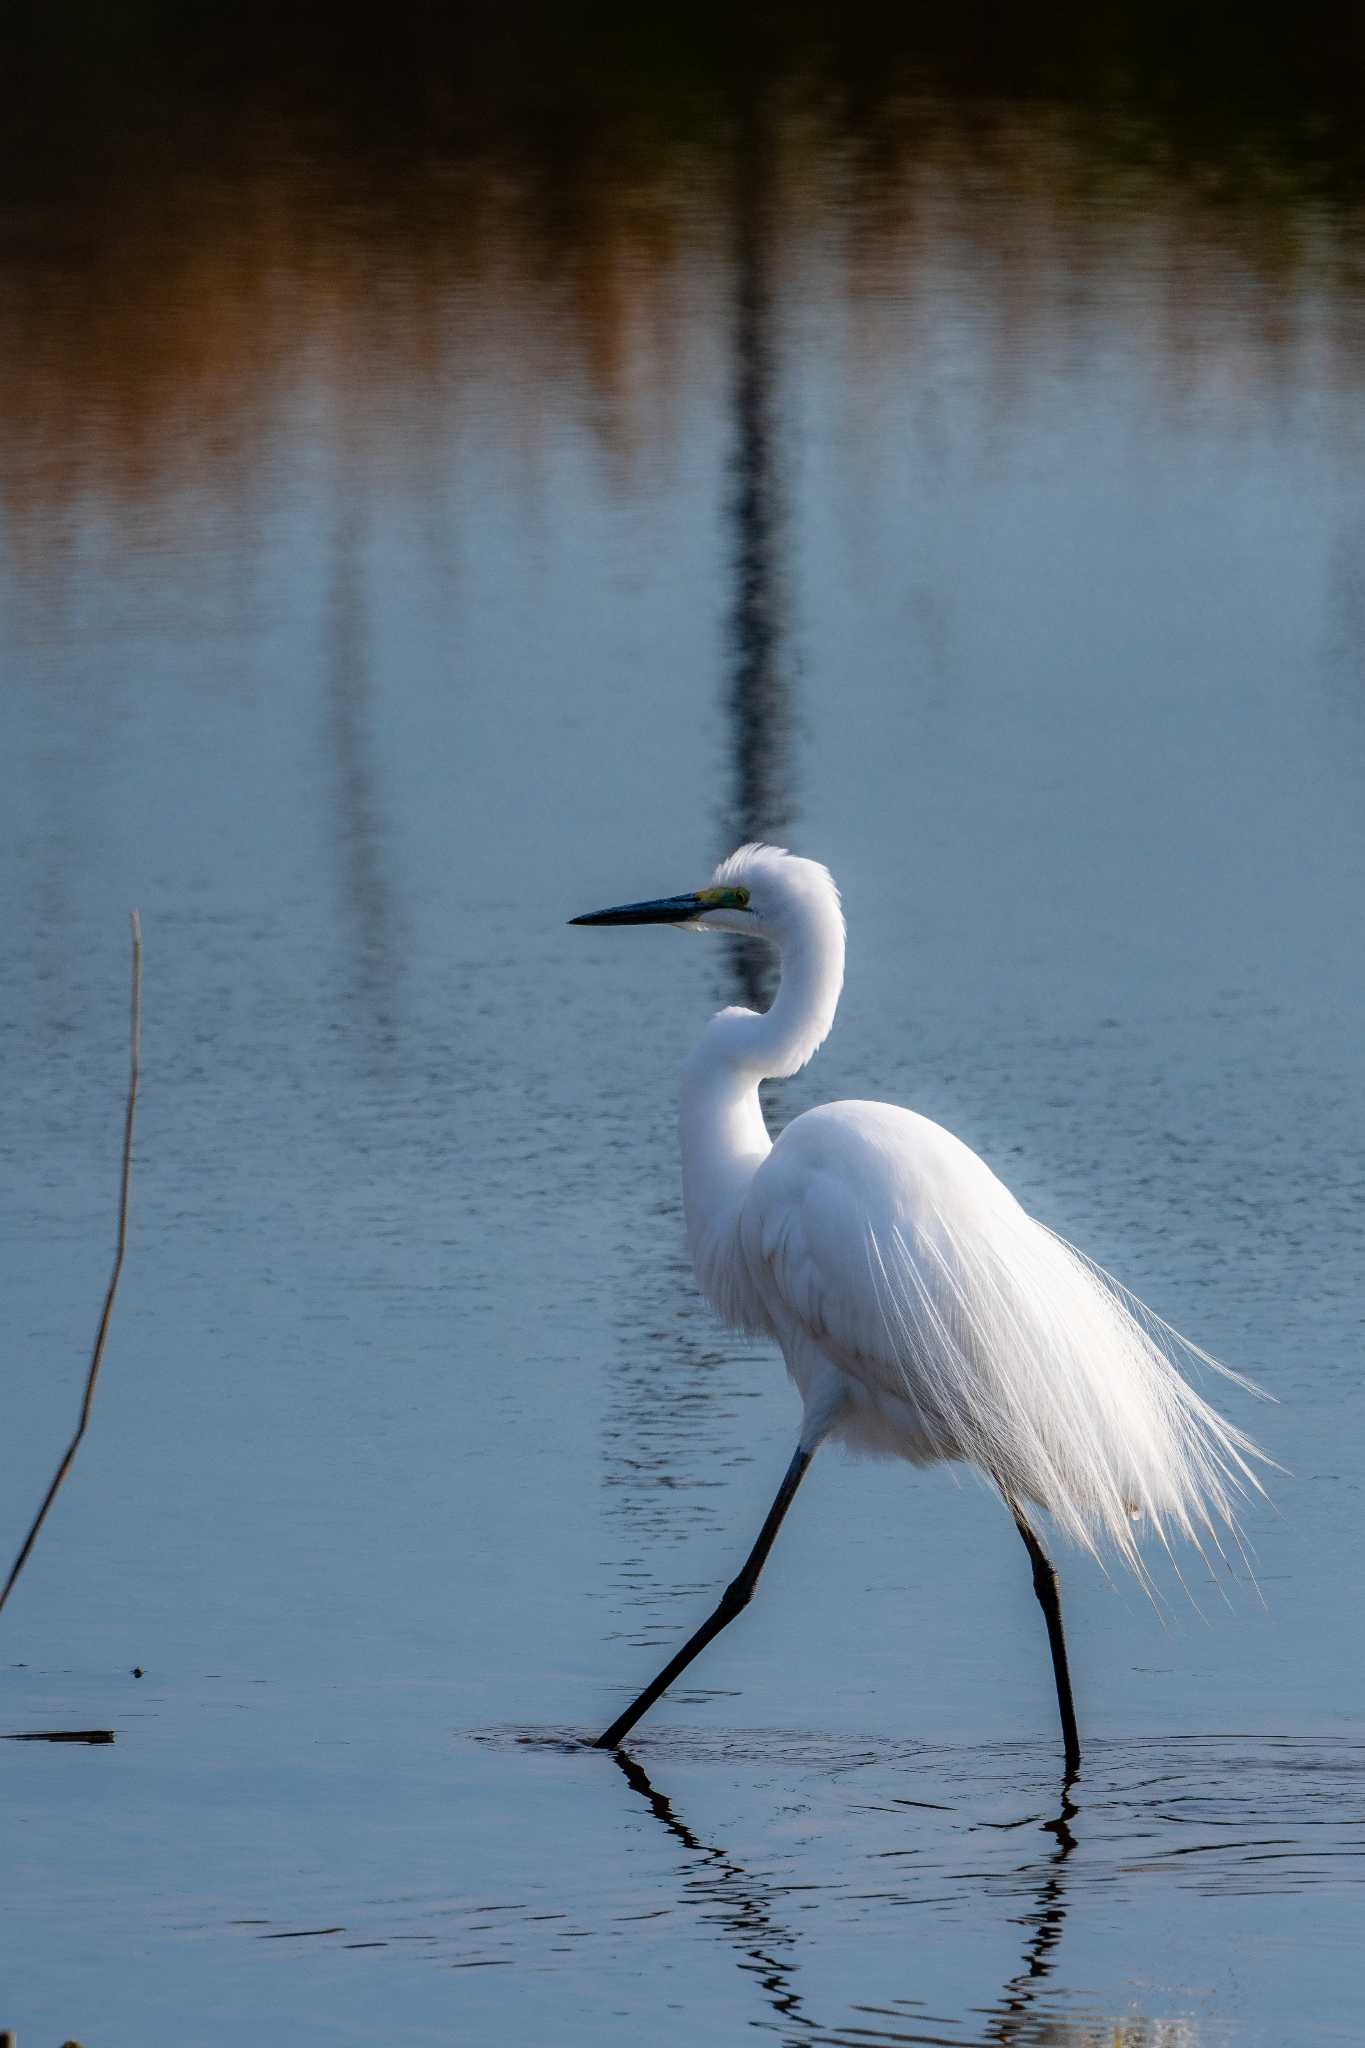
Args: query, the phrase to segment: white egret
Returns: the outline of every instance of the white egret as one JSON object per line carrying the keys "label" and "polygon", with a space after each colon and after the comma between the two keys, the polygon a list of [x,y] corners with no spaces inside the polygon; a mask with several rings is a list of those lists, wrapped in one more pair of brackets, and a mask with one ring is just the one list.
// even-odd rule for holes
{"label": "white egret", "polygon": [[712,1019],[683,1070],[680,1111],[683,1193],[689,1246],[700,1289],[729,1324],[776,1339],[804,1403],[799,1443],[751,1554],[709,1618],[597,1742],[612,1748],[709,1642],[747,1605],[775,1537],[818,1446],[828,1438],[917,1465],[959,1460],[977,1467],[998,1488],[1026,1545],[1050,1643],[1068,1771],[1080,1755],[1056,1572],[1024,1512],[1027,1503],[1046,1507],[1064,1532],[1094,1551],[1103,1537],[1143,1577],[1134,1526],[1147,1522],[1163,1540],[1234,1526],[1234,1499],[1258,1483],[1248,1461],[1263,1455],[1184,1381],[1174,1362],[1182,1353],[1213,1363],[1058,1236],[1030,1217],[981,1159],[944,1129],[916,1113],[880,1102],[840,1101],[800,1114],[772,1144],[759,1106],[759,1082],[801,1070],[829,1033],[844,980],[845,932],[838,891],[825,867],[771,846],[745,845],[716,869],[711,886],[682,896],[612,908],[571,920],[584,926],[661,924],[730,931],[767,940],[781,952],[781,986],[766,1014],[730,1007]]}

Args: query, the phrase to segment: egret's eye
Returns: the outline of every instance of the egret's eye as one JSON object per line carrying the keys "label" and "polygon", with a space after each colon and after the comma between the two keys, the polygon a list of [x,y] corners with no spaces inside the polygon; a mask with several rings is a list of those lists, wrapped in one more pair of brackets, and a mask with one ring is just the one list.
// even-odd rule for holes
{"label": "egret's eye", "polygon": [[750,900],[750,893],[747,888],[739,887],[733,891],[734,901],[734,907],[741,909],[748,909]]}
{"label": "egret's eye", "polygon": [[699,891],[696,899],[708,909],[718,909],[743,910],[749,908],[750,892],[746,887],[722,887],[718,886]]}

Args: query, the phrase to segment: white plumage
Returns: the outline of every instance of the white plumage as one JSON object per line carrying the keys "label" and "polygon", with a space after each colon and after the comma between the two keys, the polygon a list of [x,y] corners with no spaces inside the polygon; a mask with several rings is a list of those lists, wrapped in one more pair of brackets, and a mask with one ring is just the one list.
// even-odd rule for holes
{"label": "white plumage", "polygon": [[1068,1534],[1089,1546],[1105,1534],[1135,1564],[1134,1518],[1189,1536],[1233,1518],[1232,1497],[1248,1477],[1253,1446],[1186,1384],[1169,1355],[1185,1341],[1128,1305],[1117,1285],[1028,1215],[986,1165],[953,1135],[919,1115],[878,1102],[841,1102],[808,1112],[788,1128],[757,1172],[740,1216],[740,1254],[810,1411],[832,1400],[830,1430],[857,1448],[901,1456],[916,1464],[955,1459],[976,1465],[1011,1499],[1047,1506]]}
{"label": "white plumage", "polygon": [[[1035,1563],[1035,1585],[1048,1616],[1065,1726],[1071,1709],[1054,1575],[1021,1512],[1028,1502],[1044,1505],[1067,1534],[1093,1550],[1103,1537],[1144,1577],[1137,1536],[1145,1522],[1165,1542],[1233,1527],[1236,1499],[1254,1486],[1255,1445],[1194,1391],[1176,1367],[1182,1357],[1222,1370],[1079,1253],[1028,1215],[984,1162],[946,1130],[908,1110],[865,1100],[833,1103],[798,1116],[772,1144],[759,1106],[759,1081],[797,1072],[828,1035],[844,978],[844,928],[838,893],[826,868],[778,848],[748,845],[721,864],[708,891],[579,919],[589,923],[667,922],[742,932],[775,943],[783,956],[780,991],[766,1015],[730,1008],[711,1020],[684,1069],[679,1115],[685,1208],[691,1254],[702,1290],[728,1322],[776,1338],[805,1406],[792,1494],[815,1446],[828,1437],[917,1464],[962,1460],[983,1472],[1010,1504]],[[780,1497],[743,1582],[746,1600],[791,1494]],[[662,1677],[664,1683],[710,1638],[704,1628]],[[663,1688],[657,1680],[631,1717]]]}

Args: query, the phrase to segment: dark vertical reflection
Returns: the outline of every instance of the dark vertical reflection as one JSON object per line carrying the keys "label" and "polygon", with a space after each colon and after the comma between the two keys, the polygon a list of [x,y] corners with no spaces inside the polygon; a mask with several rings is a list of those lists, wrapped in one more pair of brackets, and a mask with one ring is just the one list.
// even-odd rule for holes
{"label": "dark vertical reflection", "polygon": [[[752,58],[740,67],[734,186],[735,359],[733,392],[734,446],[731,510],[734,576],[729,707],[733,744],[731,801],[723,836],[725,853],[748,841],[782,841],[791,818],[789,682],[783,638],[784,584],[781,555],[785,536],[777,429],[776,251],[778,211],[777,122],[769,85]],[[768,948],[731,939],[730,969],[739,1002],[753,1009],[766,1009],[775,989],[775,961]]]}
{"label": "dark vertical reflection", "polygon": [[[782,505],[778,455],[775,257],[778,214],[776,109],[757,51],[746,44],[733,89],[736,118],[732,209],[734,294],[733,451],[729,512],[733,577],[727,705],[732,741],[731,788],[721,823],[721,853],[747,841],[780,839],[790,817],[788,690],[782,635]],[[630,1306],[618,1388],[606,1420],[608,1485],[621,1489],[619,1504],[635,1536],[684,1542],[698,1519],[708,1516],[720,1469],[749,1459],[733,1426],[741,1393],[719,1371],[729,1354],[693,1325],[694,1282],[679,1263],[665,1311],[652,1277]],[[642,1551],[624,1566],[630,1643],[653,1650],[676,1642],[679,1625],[671,1606],[710,1594],[690,1581],[674,1587],[657,1619],[660,1586]],[[768,946],[727,939],[727,999],[765,1010],[776,988],[776,961]],[[737,1548],[750,1539],[737,1530]]]}
{"label": "dark vertical reflection", "polygon": [[367,614],[364,592],[364,493],[343,434],[326,657],[327,732],[335,770],[334,825],[344,923],[352,952],[344,1026],[357,1026],[365,1040],[368,1067],[377,1071],[392,1065],[397,1039],[396,1015],[401,952],[392,895],[382,856],[383,830],[374,772]]}

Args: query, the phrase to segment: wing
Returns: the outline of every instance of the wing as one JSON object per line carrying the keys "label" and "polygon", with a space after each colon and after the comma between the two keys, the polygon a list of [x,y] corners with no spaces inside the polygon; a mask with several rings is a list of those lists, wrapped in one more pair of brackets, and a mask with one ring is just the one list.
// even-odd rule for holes
{"label": "wing", "polygon": [[1131,1524],[1137,1515],[1190,1536],[1233,1521],[1233,1496],[1257,1483],[1247,1461],[1261,1453],[1187,1385],[1174,1361],[1214,1363],[1028,1214],[982,1161],[940,1126],[891,1105],[851,1102],[828,1105],[794,1120],[756,1173],[740,1219],[742,1255],[795,1372],[802,1346],[812,1346],[866,1392],[895,1448],[912,1460],[963,1459],[984,1470],[1009,1498],[1045,1503],[1071,1535],[1090,1547],[1102,1532],[1140,1569]]}
{"label": "wing", "polygon": [[741,1240],[747,1267],[776,1327],[812,1340],[838,1367],[873,1391],[902,1399],[927,1396],[928,1324],[950,1317],[952,1290],[944,1218],[955,1218],[957,1232],[988,1241],[996,1216],[1023,1211],[983,1162],[950,1133],[915,1113],[880,1103],[841,1102],[808,1112],[788,1126],[755,1176],[741,1216]]}

